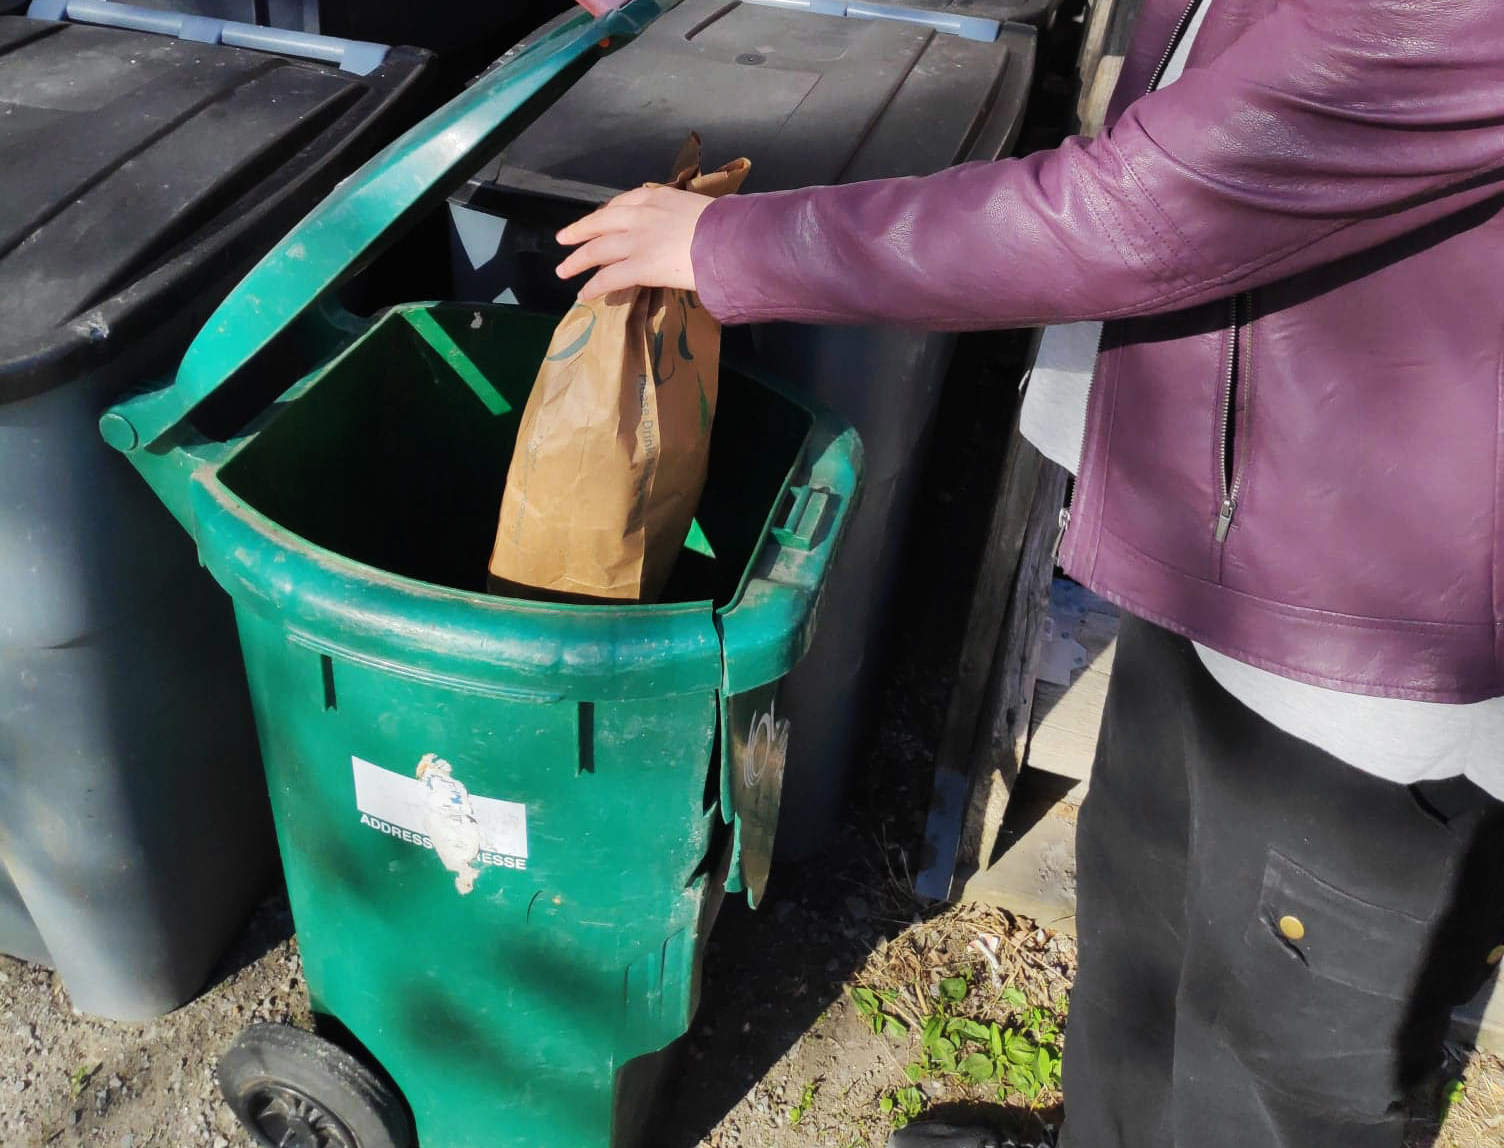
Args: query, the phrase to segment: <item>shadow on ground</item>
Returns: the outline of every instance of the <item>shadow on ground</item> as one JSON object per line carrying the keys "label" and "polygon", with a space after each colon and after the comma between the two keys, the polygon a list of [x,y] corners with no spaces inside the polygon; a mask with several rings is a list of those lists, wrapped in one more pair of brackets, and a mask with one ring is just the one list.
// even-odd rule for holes
{"label": "shadow on ground", "polygon": [[766,902],[754,913],[738,898],[729,898],[710,942],[704,969],[704,994],[696,1022],[683,1042],[647,1137],[654,1148],[689,1148],[701,1142],[840,997],[845,985],[882,940],[894,937],[924,912],[911,890],[930,798],[933,759],[963,633],[977,561],[1008,432],[1028,337],[995,334],[962,339],[938,415],[934,441],[945,446],[932,454],[917,498],[907,566],[901,576],[875,713],[882,715],[861,755],[850,811],[822,856],[801,864],[776,864]]}

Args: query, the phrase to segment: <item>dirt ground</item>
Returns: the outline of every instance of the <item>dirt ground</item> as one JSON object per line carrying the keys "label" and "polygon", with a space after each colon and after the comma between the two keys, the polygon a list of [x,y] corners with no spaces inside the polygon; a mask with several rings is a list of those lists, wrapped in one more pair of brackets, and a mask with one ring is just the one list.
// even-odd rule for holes
{"label": "dirt ground", "polygon": [[[998,912],[972,907],[951,908],[870,947],[854,974],[836,984],[828,965],[793,939],[830,936],[828,952],[841,951],[848,931],[861,938],[875,908],[879,927],[891,902],[880,896],[869,901],[869,915],[833,920],[819,907],[785,899],[771,907],[772,924],[743,911],[708,959],[706,1002],[681,1054],[683,1064],[649,1128],[646,1144],[671,1148],[851,1148],[882,1145],[900,1115],[882,1103],[912,1085],[904,1070],[920,1054],[918,1032],[876,1036],[849,994],[856,985],[911,991],[915,974],[926,989],[944,976],[972,973],[978,1014],[1006,1021],[1018,1014],[992,991],[1009,978],[1035,1003],[1052,1004],[1069,981],[1074,957],[1073,943]],[[0,1144],[8,1148],[252,1148],[218,1098],[212,1058],[245,1024],[265,1020],[307,1025],[310,1019],[285,904],[275,898],[265,905],[245,937],[253,949],[281,935],[252,962],[222,978],[205,996],[168,1017],[143,1025],[115,1025],[75,1015],[51,972],[0,957]],[[1466,1090],[1439,1131],[1433,1119],[1417,1120],[1407,1148],[1493,1148],[1504,1143],[1504,1063],[1480,1057],[1468,1069]],[[920,1084],[924,1116],[983,1120],[1016,1133],[1048,1137],[1059,1124],[1060,1096],[1049,1090],[1030,1103],[1017,1094],[999,1104],[994,1083],[978,1087],[952,1078]],[[988,948],[1001,957],[993,970]]]}

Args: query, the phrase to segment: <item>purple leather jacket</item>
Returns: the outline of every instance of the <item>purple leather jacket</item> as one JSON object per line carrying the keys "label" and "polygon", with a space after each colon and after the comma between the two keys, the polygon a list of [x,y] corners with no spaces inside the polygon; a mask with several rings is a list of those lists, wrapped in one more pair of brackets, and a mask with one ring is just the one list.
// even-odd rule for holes
{"label": "purple leather jacket", "polygon": [[1316,684],[1376,695],[1461,703],[1504,694],[1504,10],[1502,0],[1216,0],[1179,82],[1146,96],[1188,16],[1184,0],[1147,0],[1104,133],[1025,158],[959,167],[931,177],[720,199],[703,215],[693,242],[694,269],[705,306],[724,321],[887,322],[956,330],[1109,319],[1092,389],[1084,453],[1061,558],[1069,574],[1126,609],[1246,662]]}

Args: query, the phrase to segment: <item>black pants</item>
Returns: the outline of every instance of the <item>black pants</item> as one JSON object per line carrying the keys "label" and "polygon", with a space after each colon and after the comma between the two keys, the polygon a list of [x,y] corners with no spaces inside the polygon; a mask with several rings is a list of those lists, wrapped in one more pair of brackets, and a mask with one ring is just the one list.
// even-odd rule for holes
{"label": "black pants", "polygon": [[1187,642],[1143,621],[1124,618],[1098,753],[1078,832],[1079,973],[1070,1008],[1064,1068],[1066,1112],[1060,1148],[1400,1148],[1405,1114],[1404,1096],[1438,1066],[1450,1008],[1478,991],[1504,938],[1504,806],[1464,779],[1407,787],[1376,779],[1275,728],[1219,688]]}

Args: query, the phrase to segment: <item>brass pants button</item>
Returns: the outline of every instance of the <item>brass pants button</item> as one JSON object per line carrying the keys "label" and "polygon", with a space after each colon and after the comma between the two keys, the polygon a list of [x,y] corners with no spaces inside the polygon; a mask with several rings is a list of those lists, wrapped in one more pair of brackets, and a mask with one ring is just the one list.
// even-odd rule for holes
{"label": "brass pants button", "polygon": [[1306,934],[1305,926],[1300,919],[1292,915],[1284,915],[1278,922],[1279,931],[1284,938],[1293,942],[1297,942],[1303,939]]}
{"label": "brass pants button", "polygon": [[1489,966],[1497,966],[1504,962],[1504,945],[1499,945],[1490,951],[1486,959]]}

